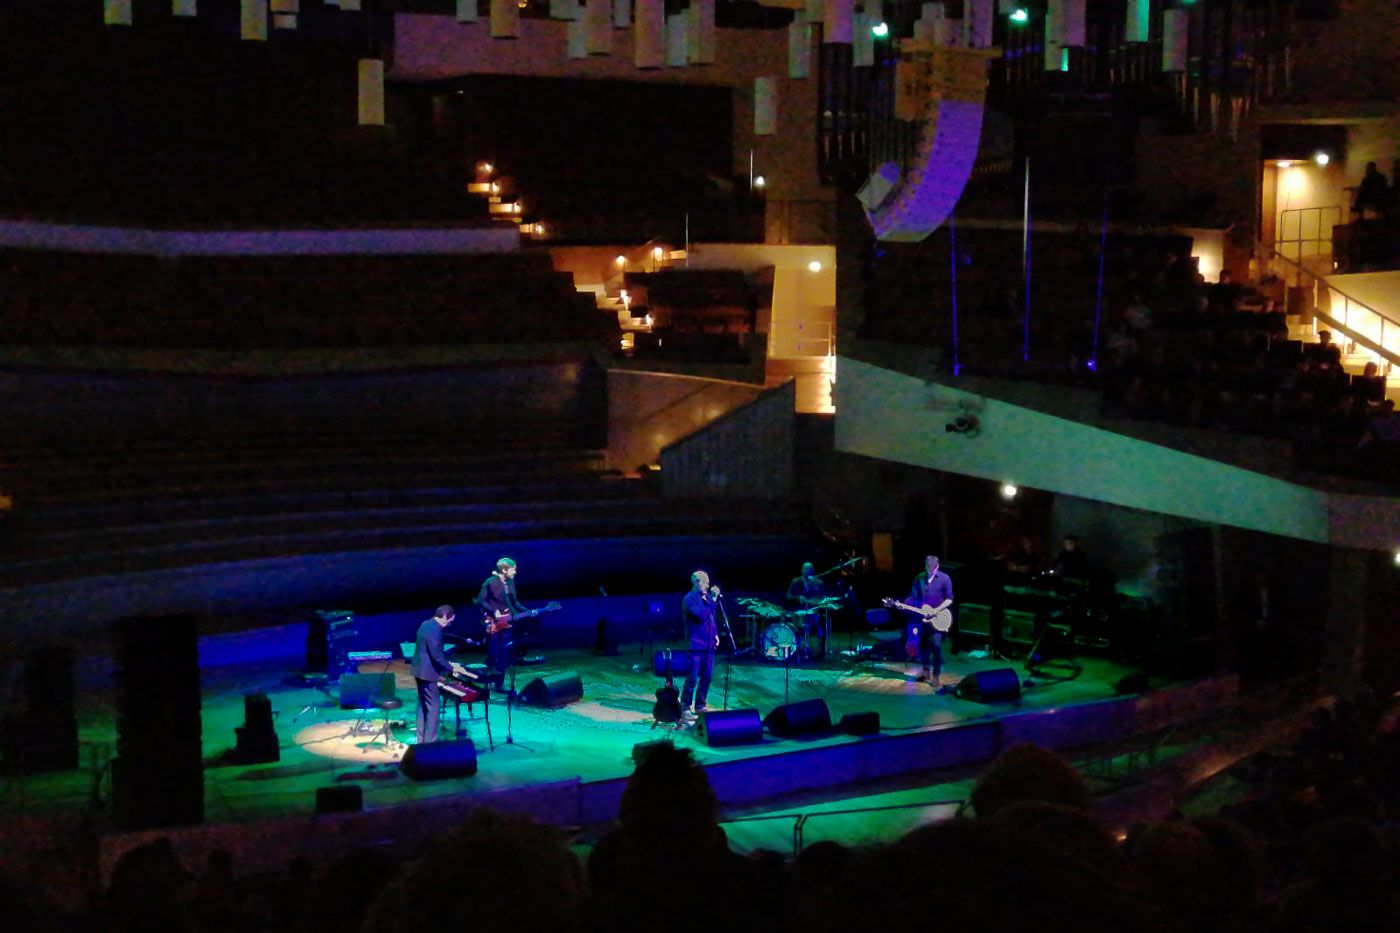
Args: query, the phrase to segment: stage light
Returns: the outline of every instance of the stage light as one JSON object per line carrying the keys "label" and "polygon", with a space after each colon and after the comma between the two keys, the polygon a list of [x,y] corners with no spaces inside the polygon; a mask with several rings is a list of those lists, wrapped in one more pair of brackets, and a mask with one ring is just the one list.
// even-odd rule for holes
{"label": "stage light", "polygon": [[663,259],[665,251],[662,246],[655,246],[652,251],[652,256],[654,261],[659,262]]}
{"label": "stage light", "polygon": [[808,270],[813,273],[817,273],[821,272],[823,267],[821,262],[817,260],[813,260],[808,263]]}
{"label": "stage light", "polygon": [[763,189],[766,185],[766,178],[762,175],[757,175],[754,180],[754,189]]}
{"label": "stage light", "polygon": [[1008,482],[1002,484],[1000,491],[1003,498],[1008,500],[1013,499],[1019,494],[1019,488],[1013,483]]}
{"label": "stage light", "polygon": [[1030,18],[1028,10],[1024,6],[1013,10],[1009,15],[1009,21],[1012,25],[1020,26],[1027,24]]}
{"label": "stage light", "polygon": [[1327,166],[1330,162],[1330,154],[1324,151],[1319,151],[1315,154],[1314,159],[1315,163],[1320,166]]}
{"label": "stage light", "polygon": [[980,425],[978,419],[972,415],[961,415],[945,425],[945,433],[964,434],[970,436],[975,436],[980,433]]}
{"label": "stage light", "polygon": [[625,268],[627,260],[624,255],[619,254],[615,258],[614,263],[620,268]]}
{"label": "stage light", "polygon": [[1277,167],[1281,169],[1286,169],[1292,166],[1292,160],[1278,160]]}
{"label": "stage light", "polygon": [[1393,559],[1396,566],[1400,566],[1400,549],[1397,549],[1393,555]]}
{"label": "stage light", "polygon": [[886,22],[882,21],[875,24],[871,27],[871,34],[877,39],[884,39],[888,37],[889,33],[889,28]]}

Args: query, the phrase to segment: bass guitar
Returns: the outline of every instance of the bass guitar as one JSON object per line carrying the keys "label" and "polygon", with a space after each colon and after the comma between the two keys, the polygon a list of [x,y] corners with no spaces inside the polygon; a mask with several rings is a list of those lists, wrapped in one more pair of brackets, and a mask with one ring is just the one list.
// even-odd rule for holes
{"label": "bass guitar", "polygon": [[514,621],[538,616],[545,613],[560,610],[561,604],[556,601],[552,601],[542,607],[517,613],[506,611],[485,614],[483,623],[487,636],[511,629]]}
{"label": "bass guitar", "polygon": [[666,673],[666,683],[656,690],[656,701],[652,710],[655,723],[675,724],[682,719],[682,710],[679,700],[679,693],[672,680],[673,656],[681,654],[667,649],[664,653],[664,661]]}

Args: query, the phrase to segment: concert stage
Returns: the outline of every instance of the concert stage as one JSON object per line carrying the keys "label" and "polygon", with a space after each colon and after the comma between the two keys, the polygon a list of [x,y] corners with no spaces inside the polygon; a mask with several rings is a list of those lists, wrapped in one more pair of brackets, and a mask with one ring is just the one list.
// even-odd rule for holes
{"label": "concert stage", "polygon": [[[695,751],[729,816],[769,812],[800,798],[806,802],[855,797],[898,781],[907,787],[936,785],[960,768],[974,774],[1003,748],[1023,741],[1064,748],[1121,740],[1168,723],[1192,709],[1218,702],[1234,690],[1232,680],[1172,685],[1157,680],[1148,694],[1119,696],[1114,687],[1130,670],[1105,658],[1079,658],[1080,676],[1059,682],[1027,674],[1019,663],[954,654],[945,665],[943,680],[949,687],[980,672],[1010,668],[1026,684],[1019,699],[983,703],[915,681],[905,664],[841,657],[794,665],[748,658],[717,660],[710,708],[727,708],[756,710],[761,717],[787,702],[824,699],[834,724],[848,713],[877,712],[881,732],[863,737],[827,732],[786,739],[764,734],[757,743],[713,748],[697,740],[696,730],[653,726],[652,709],[660,680],[634,644],[618,656],[604,657],[581,651],[551,651],[546,665],[517,668],[517,686],[523,689],[532,679],[576,671],[582,683],[583,698],[557,709],[507,705],[493,698],[488,725],[485,705],[462,709],[462,726],[476,746],[475,775],[415,782],[397,768],[405,748],[386,748],[373,732],[383,724],[380,711],[342,710],[333,689],[319,690],[299,684],[289,663],[231,664],[202,672],[205,822],[198,826],[103,836],[103,867],[134,842],[169,835],[189,865],[216,847],[232,850],[242,871],[279,870],[298,855],[325,856],[359,845],[403,846],[407,851],[478,804],[523,811],[560,826],[585,827],[613,820],[637,744],[667,738]],[[235,728],[243,723],[245,694],[265,693],[273,705],[280,761],[248,765],[233,760]],[[22,812],[51,817],[83,805],[91,788],[91,775],[73,773],[27,779]],[[80,726],[84,742],[114,742],[115,716],[106,694],[80,696]],[[405,705],[391,715],[395,736],[411,743],[415,688],[404,661],[387,662]],[[317,813],[317,790],[350,785],[359,786],[365,812]],[[442,738],[452,738],[455,720],[449,703]],[[361,670],[377,673],[385,663],[370,663]]]}

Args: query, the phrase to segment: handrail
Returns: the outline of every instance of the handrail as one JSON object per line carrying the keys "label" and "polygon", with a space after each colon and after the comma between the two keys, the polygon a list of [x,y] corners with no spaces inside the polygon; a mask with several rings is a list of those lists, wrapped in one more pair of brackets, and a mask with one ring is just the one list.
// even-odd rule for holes
{"label": "handrail", "polygon": [[[1314,290],[1314,303],[1317,298],[1316,290],[1320,286],[1328,291],[1328,297],[1337,296],[1345,301],[1344,314],[1339,317],[1329,311],[1315,311],[1321,318],[1352,341],[1361,345],[1393,365],[1400,364],[1400,321],[1354,297],[1330,282],[1324,276],[1310,270],[1301,264],[1280,254],[1266,243],[1256,243],[1257,247],[1263,254],[1261,258],[1265,261],[1277,261],[1292,271],[1301,283],[1306,276]],[[1360,332],[1350,319],[1353,308],[1372,314],[1379,322],[1379,333],[1373,337]],[[1392,349],[1387,347],[1387,329],[1397,337],[1396,347]]]}
{"label": "handrail", "polygon": [[808,821],[814,818],[911,809],[924,809],[929,807],[950,806],[963,807],[967,802],[965,798],[948,800],[938,800],[921,802],[796,813],[768,814],[722,820],[721,822],[730,824],[784,820],[793,820],[793,856],[800,855],[803,845],[803,832]]}

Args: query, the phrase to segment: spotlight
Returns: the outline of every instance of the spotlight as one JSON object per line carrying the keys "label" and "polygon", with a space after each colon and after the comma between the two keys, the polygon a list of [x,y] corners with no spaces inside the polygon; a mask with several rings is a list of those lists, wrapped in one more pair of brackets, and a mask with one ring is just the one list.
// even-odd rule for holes
{"label": "spotlight", "polygon": [[889,33],[889,27],[886,22],[882,21],[873,25],[871,28],[872,35],[877,39],[883,39],[888,37]]}
{"label": "spotlight", "polygon": [[766,185],[766,178],[762,175],[757,175],[754,179],[753,185],[757,189],[763,189]]}
{"label": "spotlight", "polygon": [[808,270],[813,273],[821,272],[823,267],[821,262],[817,260],[812,260],[808,265]]}
{"label": "spotlight", "polygon": [[1002,484],[1000,490],[1002,497],[1009,500],[1015,498],[1019,492],[1019,488],[1013,483],[1008,482]]}
{"label": "spotlight", "polygon": [[1325,151],[1319,151],[1315,154],[1314,159],[1315,163],[1320,166],[1327,166],[1330,162],[1330,154]]}
{"label": "spotlight", "polygon": [[1009,15],[1009,19],[1010,23],[1017,26],[1021,26],[1027,24],[1030,18],[1028,8],[1020,7],[1013,10]]}
{"label": "spotlight", "polygon": [[1396,566],[1400,567],[1400,549],[1398,549],[1394,552],[1393,559]]}
{"label": "spotlight", "polygon": [[945,433],[965,434],[969,436],[976,436],[980,431],[979,421],[972,415],[961,415],[945,425]]}
{"label": "spotlight", "polygon": [[625,268],[626,264],[626,257],[620,254],[616,256],[614,261],[616,265],[620,268]]}

